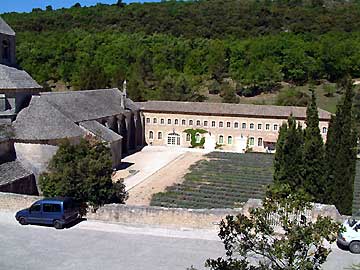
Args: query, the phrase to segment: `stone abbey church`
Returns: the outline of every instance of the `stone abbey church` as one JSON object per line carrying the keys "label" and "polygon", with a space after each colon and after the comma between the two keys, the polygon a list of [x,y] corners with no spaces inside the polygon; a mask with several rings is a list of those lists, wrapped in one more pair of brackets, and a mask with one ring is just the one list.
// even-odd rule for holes
{"label": "stone abbey church", "polygon": [[[38,194],[36,180],[40,173],[46,170],[47,163],[57,150],[57,145],[65,138],[76,144],[82,138],[96,137],[107,143],[111,152],[114,170],[120,167],[122,155],[136,151],[146,145],[165,145],[171,147],[190,147],[193,139],[187,130],[193,131],[197,143],[203,142],[202,147],[211,150],[218,148],[231,151],[242,152],[250,148],[254,151],[263,152],[273,152],[281,124],[292,114],[304,126],[306,115],[306,108],[301,107],[236,104],[202,103],[162,101],[134,102],[126,96],[126,85],[123,91],[117,89],[105,89],[61,92],[44,92],[41,86],[25,71],[18,66],[16,60],[16,34],[6,22],[0,18],[0,192],[12,192],[28,194]],[[319,109],[320,129],[325,140],[331,113]]]}

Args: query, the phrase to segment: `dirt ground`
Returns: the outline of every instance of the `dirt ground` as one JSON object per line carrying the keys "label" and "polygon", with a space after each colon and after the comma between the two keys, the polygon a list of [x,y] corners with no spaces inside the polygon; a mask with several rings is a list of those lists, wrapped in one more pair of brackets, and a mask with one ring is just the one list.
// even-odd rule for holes
{"label": "dirt ground", "polygon": [[152,195],[156,193],[164,191],[167,186],[170,186],[176,183],[181,183],[183,180],[183,176],[187,173],[190,166],[197,161],[202,159],[205,153],[195,152],[186,152],[181,156],[170,163],[166,166],[162,168],[154,174],[149,177],[144,181],[140,184],[129,190],[129,198],[126,203],[130,205],[149,205]]}

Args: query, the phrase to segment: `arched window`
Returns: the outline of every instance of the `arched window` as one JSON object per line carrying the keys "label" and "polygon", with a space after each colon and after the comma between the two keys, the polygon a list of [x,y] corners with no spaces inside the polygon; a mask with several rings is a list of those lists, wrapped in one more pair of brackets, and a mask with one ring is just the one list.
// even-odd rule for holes
{"label": "arched window", "polygon": [[190,141],[191,139],[191,135],[190,134],[186,134],[186,141]]}
{"label": "arched window", "polygon": [[193,125],[193,120],[189,120],[189,125]]}
{"label": "arched window", "polygon": [[227,142],[230,146],[233,142],[232,136],[228,136],[227,141]]}
{"label": "arched window", "polygon": [[239,123],[238,122],[234,122],[234,128],[239,128]]}
{"label": "arched window", "polygon": [[225,136],[221,135],[220,134],[218,142],[219,144],[223,144],[224,142],[224,137]]}
{"label": "arched window", "polygon": [[223,122],[221,120],[219,123],[219,127],[222,128],[223,126]]}
{"label": "arched window", "polygon": [[231,122],[227,122],[226,124],[227,128],[230,128],[231,126]]}
{"label": "arched window", "polygon": [[171,119],[168,119],[167,122],[170,126],[171,124]]}
{"label": "arched window", "polygon": [[196,123],[197,126],[200,126],[201,124],[200,120],[197,120]]}
{"label": "arched window", "polygon": [[250,137],[249,140],[249,145],[252,145],[250,146],[254,145],[254,137]]}
{"label": "arched window", "polygon": [[242,129],[246,129],[246,123],[242,123]]}
{"label": "arched window", "polygon": [[9,42],[7,40],[3,40],[2,45],[2,58],[5,60],[9,60],[10,58],[10,51]]}
{"label": "arched window", "polygon": [[327,132],[327,128],[325,127],[322,128],[322,133],[326,134]]}
{"label": "arched window", "polygon": [[149,124],[150,122],[150,118],[146,118],[146,123]]}
{"label": "arched window", "polygon": [[153,118],[153,124],[156,124],[157,122],[157,118]]}
{"label": "arched window", "polygon": [[179,120],[177,119],[175,119],[174,122],[175,125],[178,125],[179,124]]}
{"label": "arched window", "polygon": [[159,140],[162,139],[162,132],[159,131],[158,134],[158,138]]}
{"label": "arched window", "polygon": [[263,139],[262,138],[258,138],[258,146],[263,146]]}
{"label": "arched window", "polygon": [[182,125],[186,125],[186,120],[184,119],[182,119]]}
{"label": "arched window", "polygon": [[254,129],[254,123],[250,123],[250,129]]}
{"label": "arched window", "polygon": [[196,133],[198,134],[195,135],[196,143],[200,143],[201,138],[200,134]]}
{"label": "arched window", "polygon": [[154,132],[153,131],[149,131],[149,139],[153,139],[154,137]]}

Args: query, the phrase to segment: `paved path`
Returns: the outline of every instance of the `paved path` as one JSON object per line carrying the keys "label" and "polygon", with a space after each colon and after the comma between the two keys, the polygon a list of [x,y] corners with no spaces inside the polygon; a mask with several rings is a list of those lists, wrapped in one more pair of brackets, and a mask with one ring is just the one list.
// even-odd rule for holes
{"label": "paved path", "polygon": [[183,180],[183,176],[187,173],[190,166],[204,157],[204,153],[200,152],[186,152],[159,170],[129,191],[129,199],[125,202],[130,205],[149,205],[151,200],[152,195],[159,192],[163,192],[167,186],[170,186],[176,183],[181,183]]}
{"label": "paved path", "polygon": [[[114,269],[139,270],[184,270],[192,265],[200,269],[204,269],[203,265],[205,260],[209,257],[213,258],[224,255],[222,244],[217,240],[215,231],[179,231],[145,227],[130,227],[113,224],[108,224],[92,221],[85,221],[69,229],[59,230],[50,227],[34,226],[21,226],[17,224],[11,213],[0,213],[0,269],[23,270],[42,270],[53,269],[82,270],[103,269],[110,270]],[[341,250],[333,245],[333,250],[325,265],[324,270],[340,270],[345,269],[355,263],[360,263],[360,255],[354,255],[346,251]]]}

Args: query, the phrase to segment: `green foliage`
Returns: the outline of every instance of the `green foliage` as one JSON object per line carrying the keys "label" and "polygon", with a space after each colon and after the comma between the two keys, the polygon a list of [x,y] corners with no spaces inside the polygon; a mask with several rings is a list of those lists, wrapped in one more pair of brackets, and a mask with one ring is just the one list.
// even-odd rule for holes
{"label": "green foliage", "polygon": [[280,92],[277,98],[276,104],[282,106],[307,106],[310,100],[309,96],[307,94],[300,91],[293,87],[289,88],[285,90]]}
{"label": "green foliage", "polygon": [[229,85],[228,83],[223,85],[222,98],[222,102],[227,103],[239,103],[240,99],[236,94],[234,88]]}
{"label": "green foliage", "polygon": [[[357,29],[360,19],[360,5],[356,3],[334,3],[326,8],[322,8],[320,17],[318,7],[303,2],[296,4],[296,8],[276,2],[246,0],[239,6],[237,0],[230,0],[223,3],[216,1],[165,1],[161,3],[153,3],[125,5],[121,1],[113,5],[97,5],[93,7],[75,7],[67,9],[40,11],[29,13],[11,13],[2,15],[17,32],[17,54],[19,64],[26,70],[41,84],[50,80],[57,81],[61,80],[77,89],[92,88],[119,87],[119,81],[129,80],[129,96],[136,101],[152,99],[164,99],[194,101],[201,101],[205,99],[200,90],[209,79],[221,80],[229,77],[241,84],[241,89],[237,89],[237,94],[245,96],[254,96],[260,93],[275,91],[282,80],[300,85],[312,80],[326,79],[336,81],[347,73],[355,77],[360,77],[360,34]],[[238,102],[231,90],[223,95],[226,102]],[[299,101],[306,103],[296,96],[291,99],[293,104]],[[219,91],[215,86],[213,92]]]}
{"label": "green foliage", "polygon": [[343,99],[337,107],[336,116],[333,116],[330,122],[326,145],[326,187],[328,187],[327,194],[328,202],[334,204],[342,214],[351,214],[352,208],[354,186],[354,182],[356,171],[357,137],[356,127],[354,121],[354,116],[352,112],[352,103],[354,94],[352,82],[350,78],[349,78],[342,84],[345,89],[345,94]]}
{"label": "green foliage", "polygon": [[202,136],[199,134],[204,134],[209,132],[203,129],[187,129],[183,131],[183,132],[190,135],[191,137],[191,147],[194,148],[198,147],[203,148],[205,141],[205,137],[202,137],[199,142],[197,139],[197,136]]}
{"label": "green foliage", "polygon": [[278,141],[276,146],[276,150],[274,162],[274,179],[275,183],[282,183],[290,185],[293,190],[296,190],[302,187],[303,183],[303,152],[304,134],[301,125],[296,123],[296,120],[291,115],[288,120],[287,125],[285,122],[281,127],[279,133]]}
{"label": "green foliage", "polygon": [[[326,242],[333,243],[336,239],[340,226],[329,218],[320,217],[314,222],[308,219],[303,213],[307,210],[311,210],[311,206],[308,202],[308,198],[304,192],[292,193],[292,188],[289,186],[280,186],[275,189],[270,191],[267,196],[263,201],[262,207],[251,209],[249,217],[242,214],[235,216],[227,216],[220,224],[219,238],[223,241],[226,252],[226,258],[208,259],[205,265],[214,270],[261,270],[270,269],[274,270],[293,269],[320,270],[322,265],[331,251]],[[268,219],[277,217],[279,222],[277,231]],[[255,262],[249,260],[254,254],[258,255]],[[278,234],[279,229],[284,233]]]}
{"label": "green foliage", "polygon": [[190,172],[184,176],[184,181],[180,184],[175,184],[166,188],[165,192],[154,194],[150,204],[154,206],[193,208],[233,208],[239,207],[250,198],[256,198],[260,199],[264,198],[266,187],[272,183],[272,175],[273,155],[255,153],[243,154],[224,152],[213,152],[206,155],[206,159],[198,162],[190,167]]}
{"label": "green foliage", "polygon": [[303,188],[310,194],[315,197],[318,202],[326,202],[325,198],[325,194],[326,186],[324,180],[324,171],[325,167],[324,158],[324,146],[323,139],[320,132],[319,125],[319,121],[317,105],[316,100],[315,93],[313,89],[311,89],[311,101],[307,107],[306,118],[306,125],[304,141],[303,160],[304,168],[303,166],[304,184]]}
{"label": "green foliage", "polygon": [[325,96],[329,97],[333,97],[336,91],[336,90],[335,86],[334,86],[330,84],[324,84],[323,87],[325,94]]}
{"label": "green foliage", "polygon": [[49,172],[44,173],[40,176],[39,183],[44,196],[48,197],[57,196],[69,196],[82,203],[87,202],[96,208],[104,204],[113,202],[124,203],[127,197],[125,190],[125,185],[121,182],[113,183],[111,178],[112,172],[112,164],[109,149],[102,143],[96,142],[91,144],[87,141],[83,140],[77,145],[72,145],[66,139],[61,145],[49,164],[48,168]]}

